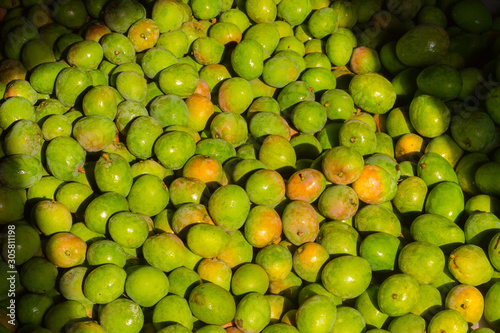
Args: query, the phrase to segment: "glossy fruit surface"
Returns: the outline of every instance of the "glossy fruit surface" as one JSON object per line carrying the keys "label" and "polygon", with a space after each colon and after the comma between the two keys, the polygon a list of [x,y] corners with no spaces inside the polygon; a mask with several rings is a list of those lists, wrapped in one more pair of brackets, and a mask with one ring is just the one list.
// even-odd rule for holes
{"label": "glossy fruit surface", "polygon": [[[337,0],[147,0],[71,0],[43,3],[38,0],[0,0],[0,235],[1,243],[0,278],[12,282],[0,284],[0,332],[78,332],[261,333],[454,332],[498,330],[499,298],[500,179],[499,36],[498,11],[475,0]],[[16,303],[16,319],[7,305]]]}

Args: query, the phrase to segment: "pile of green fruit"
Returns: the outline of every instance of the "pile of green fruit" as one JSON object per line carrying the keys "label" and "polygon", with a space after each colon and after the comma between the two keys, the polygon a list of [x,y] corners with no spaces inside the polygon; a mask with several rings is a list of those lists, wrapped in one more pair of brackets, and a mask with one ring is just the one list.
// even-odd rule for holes
{"label": "pile of green fruit", "polygon": [[418,333],[500,332],[500,22],[481,1],[469,0],[0,0],[0,246],[0,332],[49,332],[286,333]]}

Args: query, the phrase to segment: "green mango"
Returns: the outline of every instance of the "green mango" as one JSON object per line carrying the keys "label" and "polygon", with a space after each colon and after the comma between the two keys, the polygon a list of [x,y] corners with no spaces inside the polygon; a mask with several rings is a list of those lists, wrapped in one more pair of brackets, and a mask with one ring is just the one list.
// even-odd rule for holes
{"label": "green mango", "polygon": [[71,0],[59,5],[58,11],[54,11],[54,20],[57,22],[70,29],[77,29],[82,27],[85,23],[87,19],[87,11],[85,6],[85,2],[81,0]]}
{"label": "green mango", "polygon": [[0,126],[3,130],[7,130],[14,122],[21,119],[25,119],[29,120],[34,121],[36,120],[35,109],[28,99],[20,96],[13,96],[4,101],[0,107]]}
{"label": "green mango", "polygon": [[112,154],[103,154],[99,159],[96,164],[94,173],[96,182],[99,189],[103,192],[112,191],[125,196],[129,194],[133,182],[131,169],[129,164],[122,156],[110,153]]}
{"label": "green mango", "polygon": [[366,324],[365,320],[359,311],[351,307],[347,306],[339,306],[337,309],[337,317],[331,332],[336,333],[350,332],[357,333],[364,332]]}
{"label": "green mango", "polygon": [[413,221],[410,228],[410,232],[413,239],[417,241],[426,241],[434,244],[440,247],[444,253],[449,253],[459,246],[465,243],[465,235],[463,230],[457,225],[447,218],[440,215],[430,214],[422,214]]}
{"label": "green mango", "polygon": [[102,150],[111,144],[115,137],[116,131],[116,127],[112,120],[105,116],[95,115],[90,115],[82,118],[76,121],[73,127],[73,135],[82,147],[89,152],[96,152]]}
{"label": "green mango", "polygon": [[366,112],[378,114],[384,114],[391,110],[396,101],[396,91],[392,83],[379,74],[375,73],[358,74],[352,79],[349,85],[349,91],[355,104]]}
{"label": "green mango", "polygon": [[370,265],[366,259],[356,256],[347,255],[335,258],[328,262],[324,267],[321,274],[321,280],[325,288],[331,293],[344,299],[352,299],[357,297],[363,293],[368,287],[372,277],[372,273]]}
{"label": "green mango", "polygon": [[278,16],[282,18],[286,21],[292,26],[298,25],[304,22],[307,17],[310,13],[312,9],[311,5],[310,0],[302,0],[298,1],[288,0],[281,0],[278,5]]}
{"label": "green mango", "polygon": [[41,294],[27,293],[20,297],[18,305],[19,307],[18,318],[19,322],[25,325],[34,324],[39,325],[43,325],[43,318],[49,309],[53,306],[54,300],[49,296],[45,294]]}
{"label": "green mango", "polygon": [[[416,306],[412,309],[411,313],[420,316],[426,320],[430,320],[434,315],[442,309],[443,303],[440,292],[437,288],[432,285],[420,284],[419,300]],[[443,274],[443,271],[438,278],[434,280],[433,284],[437,284]]]}
{"label": "green mango", "polygon": [[[462,156],[463,155],[463,151],[448,134],[444,134],[431,140],[426,147],[426,152],[432,152],[437,153],[444,157],[454,168]],[[458,171],[457,174],[458,177]]]}
{"label": "green mango", "polygon": [[279,135],[283,137],[288,140],[290,139],[290,129],[288,124],[284,118],[278,114],[267,112],[262,111],[255,114],[251,119],[249,123],[249,130],[253,137],[259,142],[263,142],[265,138],[269,135]]}
{"label": "green mango", "polygon": [[48,171],[52,173],[53,176],[61,180],[66,181],[74,180],[83,169],[86,158],[86,154],[84,150],[76,140],[70,137],[57,137],[49,142],[45,154],[47,167]]}
{"label": "green mango", "polygon": [[422,67],[432,65],[440,61],[447,54],[450,44],[450,39],[446,31],[441,27],[429,24],[419,24],[410,30],[397,41],[396,48],[396,52],[399,59],[405,66]]}
{"label": "green mango", "polygon": [[97,69],[99,65],[103,59],[104,55],[103,50],[101,46],[98,42],[91,40],[86,40],[74,44],[69,48],[67,56],[68,63],[73,66],[85,69]]}
{"label": "green mango", "polygon": [[149,116],[139,116],[132,121],[126,135],[126,145],[130,152],[135,156],[142,159],[146,159],[152,157],[154,144],[156,140],[163,132],[161,124],[155,119]]}
{"label": "green mango", "polygon": [[451,125],[451,133],[456,143],[464,150],[470,152],[482,152],[487,153],[489,144],[493,141],[495,134],[495,124],[489,115],[485,112],[476,110],[472,111],[463,111],[453,118]]}
{"label": "green mango", "polygon": [[392,271],[396,267],[398,255],[402,247],[400,240],[397,237],[387,233],[381,232],[368,235],[361,243],[360,248],[360,256],[366,259],[370,264],[372,271]]}
{"label": "green mango", "polygon": [[409,109],[409,118],[414,129],[421,135],[425,137],[434,138],[443,134],[449,127],[451,118],[450,111],[444,102],[433,96],[423,94],[414,98],[411,103]]}
{"label": "green mango", "polygon": [[144,258],[148,264],[165,272],[169,272],[183,265],[186,261],[187,256],[186,254],[187,250],[180,238],[172,233],[162,233],[147,238],[142,247]]}
{"label": "green mango", "polygon": [[219,139],[212,138],[208,138],[202,140],[197,143],[195,153],[197,154],[210,156],[216,158],[222,164],[229,159],[236,156],[236,152],[233,146],[226,141]]}
{"label": "green mango", "polygon": [[500,254],[498,250],[498,246],[500,243],[500,232],[491,237],[488,247],[488,257],[493,267],[497,270],[499,270],[500,264]]}
{"label": "green mango", "polygon": [[355,303],[355,307],[363,316],[365,320],[366,324],[378,328],[380,328],[387,325],[389,321],[389,317],[386,313],[381,312],[378,304],[377,297],[380,288],[380,284],[372,284],[366,291],[357,298]]}
{"label": "green mango", "polygon": [[268,325],[270,321],[271,309],[268,301],[265,296],[258,293],[247,293],[239,302],[236,308],[235,316],[234,320],[237,327],[242,330],[249,331],[260,331]]}
{"label": "green mango", "polygon": [[423,180],[418,177],[412,176],[403,180],[398,186],[397,194],[393,200],[393,203],[398,212],[402,213],[403,215],[411,217],[415,217],[421,214],[424,210],[424,205],[428,190],[427,186]]}
{"label": "green mango", "polygon": [[229,322],[234,318],[236,311],[235,301],[230,293],[224,289],[212,283],[202,283],[193,289],[189,297],[189,305],[193,315],[208,324],[223,325]]}
{"label": "green mango", "polygon": [[23,154],[33,156],[37,155],[42,147],[42,132],[39,126],[31,120],[21,119],[13,124],[6,133],[3,144],[4,146],[4,152],[6,155]]}
{"label": "green mango", "polygon": [[461,283],[476,286],[486,283],[491,280],[494,271],[486,254],[480,247],[470,244],[457,247],[450,255],[447,266],[453,276]]}
{"label": "green mango", "polygon": [[308,84],[302,81],[296,81],[290,83],[283,88],[279,93],[277,98],[281,111],[287,114],[291,113],[292,107],[302,101],[315,101],[315,96],[313,90]]}
{"label": "green mango", "polygon": [[484,316],[487,322],[494,328],[499,329],[500,327],[500,282],[496,282],[487,292],[485,298],[485,303]]}
{"label": "green mango", "polygon": [[240,187],[236,185],[227,185],[222,187],[221,187],[214,192],[210,198],[208,204],[208,210],[216,225],[228,232],[238,229],[244,224],[250,210],[250,201],[245,191]]}
{"label": "green mango", "polygon": [[77,301],[72,300],[68,300],[57,304],[48,310],[44,318],[44,327],[53,332],[56,331],[60,331],[68,324],[73,322],[82,321],[87,317],[87,313],[85,308],[83,304]]}
{"label": "green mango", "polygon": [[72,107],[80,103],[83,98],[85,90],[92,85],[92,79],[89,73],[83,69],[71,67],[69,68],[62,69],[57,76],[55,84],[55,93],[59,101],[67,107]]}
{"label": "green mango", "polygon": [[453,182],[458,184],[458,179],[456,174],[453,168],[445,158],[436,153],[427,153],[419,160],[417,168],[417,173],[419,177],[423,179],[427,186],[431,186],[443,181],[448,181]]}
{"label": "green mango", "polygon": [[404,332],[413,333],[422,333],[425,331],[426,323],[424,319],[420,316],[412,313],[410,313],[403,316],[393,319],[390,324],[388,328],[390,332],[395,333],[400,333]]}
{"label": "green mango", "polygon": [[271,169],[276,170],[281,173],[281,172],[286,173],[292,169],[296,162],[296,156],[295,151],[288,140],[279,135],[269,135],[263,142],[261,148],[259,152],[259,160]]}
{"label": "green mango", "polygon": [[154,216],[161,212],[169,204],[169,192],[166,186],[160,178],[154,175],[145,174],[140,176],[134,181],[127,199],[129,203],[130,210],[135,213],[141,214],[149,216]]}
{"label": "green mango", "polygon": [[40,39],[32,39],[25,43],[21,51],[21,59],[25,67],[29,70],[31,70],[37,66],[44,63],[49,63],[57,61],[51,47],[47,43]]}
{"label": "green mango", "polygon": [[358,211],[354,218],[354,223],[358,231],[363,233],[384,232],[392,235],[396,237],[399,237],[401,233],[401,225],[396,215],[389,209],[380,205],[367,205]]}
{"label": "green mango", "polygon": [[448,65],[436,64],[438,65],[433,65],[426,68],[421,71],[417,78],[417,85],[420,91],[424,94],[431,95],[444,100],[450,100],[456,98],[460,94],[462,87],[462,78],[458,70]]}
{"label": "green mango", "polygon": [[276,323],[268,326],[261,332],[266,333],[297,333],[299,332],[295,327],[285,323]]}
{"label": "green mango", "polygon": [[378,303],[381,311],[390,316],[398,317],[409,313],[417,304],[419,296],[420,290],[418,281],[410,275],[398,273],[390,276],[384,280],[380,286],[377,296]]}
{"label": "green mango", "polygon": [[[478,212],[469,216],[466,221],[464,227],[464,231],[467,244],[471,244],[479,246],[486,250],[490,241],[500,230],[500,220],[493,213],[487,212]],[[489,261],[493,261],[491,257]]]}
{"label": "green mango", "polygon": [[454,182],[444,181],[436,185],[428,194],[425,204],[425,212],[429,214],[435,214],[444,216],[454,222],[459,218],[464,210],[464,196],[462,190],[458,184]]}
{"label": "green mango", "polygon": [[462,332],[464,333],[468,332],[468,323],[460,312],[454,310],[446,309],[448,310],[443,310],[438,313],[430,320],[427,331],[430,333],[447,332],[445,331],[453,330],[457,332]]}
{"label": "green mango", "polygon": [[445,266],[445,257],[443,252],[437,245],[427,242],[418,241],[416,242],[412,242],[403,247],[398,257],[398,268],[404,273],[413,277],[421,284],[429,284],[439,277]]}
{"label": "green mango", "polygon": [[103,9],[103,16],[105,24],[113,31],[119,33],[125,33],[133,23],[146,17],[146,11],[144,7],[138,1],[132,0],[111,0],[106,3]]}
{"label": "green mango", "polygon": [[475,181],[476,185],[481,192],[489,195],[496,196],[500,195],[500,183],[497,176],[500,169],[500,162],[493,161],[495,162],[489,162],[484,164],[477,169],[475,176]]}
{"label": "green mango", "polygon": [[335,320],[337,317],[337,309],[333,300],[327,296],[321,295],[315,295],[304,301],[297,311],[296,317],[297,327],[299,331],[306,331],[316,333],[323,333],[330,332],[334,326]]}
{"label": "green mango", "polygon": [[22,189],[29,188],[41,179],[42,177],[43,168],[41,162],[35,157],[28,155],[18,154],[20,155],[12,155],[7,157],[0,162],[0,172],[2,185],[15,189]]}
{"label": "green mango", "polygon": [[352,41],[345,35],[338,32],[334,33],[327,39],[325,47],[326,51],[326,54],[333,65],[338,66],[344,66],[349,63],[349,61],[353,52]]}
{"label": "green mango", "polygon": [[373,154],[375,151],[377,143],[375,133],[370,127],[369,125],[362,121],[357,119],[350,119],[344,123],[340,129],[339,134],[339,141],[340,145],[354,149],[364,156]]}
{"label": "green mango", "polygon": [[264,82],[269,85],[276,88],[282,88],[288,84],[297,80],[300,75],[301,70],[299,62],[295,59],[289,56],[275,56],[265,62],[262,75]]}
{"label": "green mango", "polygon": [[117,33],[110,33],[105,35],[101,38],[100,43],[102,47],[104,56],[107,60],[113,64],[118,65],[124,64],[133,61],[135,57],[135,51],[132,44],[129,39],[125,36],[121,34]]}
{"label": "green mango", "polygon": [[179,29],[182,23],[188,21],[187,12],[185,8],[176,1],[166,0],[155,2],[155,3],[152,9],[151,17],[158,25],[161,33],[167,33]]}

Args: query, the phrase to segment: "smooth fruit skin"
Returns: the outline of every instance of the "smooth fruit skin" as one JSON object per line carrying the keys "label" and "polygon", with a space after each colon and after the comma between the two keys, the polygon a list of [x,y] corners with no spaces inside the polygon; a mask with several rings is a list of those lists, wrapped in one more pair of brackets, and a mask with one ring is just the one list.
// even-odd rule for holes
{"label": "smooth fruit skin", "polygon": [[77,321],[81,321],[87,318],[87,313],[84,306],[78,301],[68,300],[69,301],[64,301],[53,306],[46,314],[44,320],[44,326],[50,331],[55,332],[59,332],[63,329],[65,325],[71,322]]}
{"label": "smooth fruit skin", "polygon": [[[488,245],[494,237],[496,233],[500,232],[500,220],[493,213],[485,212],[480,212],[472,214],[468,217],[465,223],[464,228],[467,243],[475,245],[482,247],[486,252]],[[490,262],[493,264],[495,260],[489,255]]]}
{"label": "smooth fruit skin", "polygon": [[357,248],[360,241],[359,233],[349,224],[342,221],[331,221],[322,223],[318,236],[317,241],[319,243],[324,247],[331,256],[344,255],[342,254],[358,255]]}
{"label": "smooth fruit skin", "polygon": [[371,267],[366,259],[355,256],[347,255],[345,256],[337,257],[326,264],[321,274],[321,280],[326,289],[333,294],[344,299],[352,299],[357,297],[363,293],[368,287],[370,283],[372,275]]}
{"label": "smooth fruit skin", "polygon": [[86,297],[93,302],[99,304],[106,304],[118,298],[123,293],[127,274],[123,269],[113,264],[106,264],[97,267],[88,274],[84,281],[83,290]]}
{"label": "smooth fruit skin", "polygon": [[333,220],[345,220],[354,216],[358,210],[359,202],[357,194],[352,188],[345,185],[336,185],[328,188],[322,193],[318,201],[318,210],[326,217]]}
{"label": "smooth fruit skin", "polygon": [[456,224],[447,218],[440,215],[432,214],[422,214],[414,220],[410,228],[410,232],[414,240],[419,241],[426,241],[434,244],[440,247],[444,253],[449,253],[461,245],[465,243],[465,238],[464,231]]}
{"label": "smooth fruit skin", "polygon": [[409,313],[418,302],[419,292],[419,282],[410,276],[405,274],[396,274],[389,277],[383,281],[378,292],[377,300],[381,311],[390,316],[400,316]]}
{"label": "smooth fruit skin", "polygon": [[393,106],[396,100],[396,92],[393,86],[389,81],[379,74],[375,73],[368,73],[355,76],[351,81],[349,85],[349,92],[350,92],[354,102],[359,107],[368,112],[378,114],[383,114],[389,111]]}
{"label": "smooth fruit skin", "polygon": [[372,154],[375,152],[377,144],[376,137],[373,129],[365,122],[361,120],[357,119],[350,119],[341,126],[339,133],[339,142],[341,146],[345,146],[357,150],[360,154],[364,156]]}
{"label": "smooth fruit skin", "polygon": [[484,298],[481,292],[476,288],[472,286],[463,284],[453,287],[448,293],[445,302],[445,308],[455,310],[461,313],[467,321],[467,322],[475,324],[481,319],[484,309]]}
{"label": "smooth fruit skin", "polygon": [[[438,184],[429,192],[425,205],[425,212],[428,213],[441,215],[455,222],[461,215],[464,209],[464,196],[462,190],[459,185],[454,182],[450,182],[442,182]],[[442,199],[447,198],[446,201]]]}
{"label": "smooth fruit skin", "polygon": [[326,183],[325,176],[320,171],[313,169],[305,169],[298,171],[291,176],[286,184],[286,196],[292,200],[301,200],[310,203],[314,202],[321,194],[326,187]]}
{"label": "smooth fruit skin", "polygon": [[236,306],[232,295],[224,289],[212,283],[202,283],[193,289],[189,296],[189,305],[194,316],[208,324],[221,325],[227,324],[229,322],[234,318],[236,311]]}
{"label": "smooth fruit skin", "polygon": [[462,314],[457,311],[453,310],[443,310],[434,316],[429,323],[428,328],[428,332],[430,333],[449,332],[464,333],[468,332],[468,325]]}
{"label": "smooth fruit skin", "polygon": [[90,74],[83,69],[75,68],[65,68],[58,74],[55,85],[55,92],[57,97],[64,105],[68,107],[72,107],[80,101],[83,97],[82,93],[91,85],[92,81]]}
{"label": "smooth fruit skin", "polygon": [[500,329],[500,282],[496,282],[488,291],[485,296],[485,305],[484,316],[487,321],[492,327],[496,329]]}
{"label": "smooth fruit skin", "polygon": [[245,294],[249,292],[256,292],[261,294],[265,294],[268,289],[270,284],[268,275],[264,269],[259,265],[251,263],[248,263],[241,266],[237,269],[233,275],[231,282],[231,288],[232,294],[236,296],[240,296]]}
{"label": "smooth fruit skin", "polygon": [[494,122],[490,116],[486,113],[478,110],[469,111],[462,111],[458,116],[454,117],[451,123],[451,133],[453,138],[460,147],[466,151],[473,152],[488,152],[492,140],[494,140],[495,134],[494,130],[495,126]]}
{"label": "smooth fruit skin", "polygon": [[227,185],[220,188],[216,191],[213,194],[210,198],[208,204],[208,209],[216,225],[220,226],[224,230],[228,232],[239,229],[244,223],[250,210],[250,201],[245,191],[240,187],[236,185]]}
{"label": "smooth fruit skin", "polygon": [[152,306],[155,304],[168,293],[169,283],[167,276],[159,270],[155,268],[147,266],[141,266],[133,271],[131,274],[128,274],[125,286],[125,291],[130,298],[140,305],[145,307]]}
{"label": "smooth fruit skin", "polygon": [[296,315],[297,327],[300,332],[323,333],[330,332],[334,325],[337,314],[337,309],[333,300],[327,296],[321,295],[316,295],[307,299],[299,308]]}
{"label": "smooth fruit skin", "polygon": [[164,233],[149,238],[145,241],[142,248],[144,257],[148,264],[165,272],[169,272],[176,268],[181,266],[184,264],[186,257],[186,249],[181,239],[174,234]]}
{"label": "smooth fruit skin", "polygon": [[109,154],[103,154],[96,164],[94,173],[96,182],[99,189],[103,192],[112,191],[127,197],[129,193],[133,182],[131,169],[129,163],[120,155],[111,153]]}
{"label": "smooth fruit skin", "polygon": [[494,196],[498,196],[500,193],[500,183],[494,175],[497,175],[500,168],[500,162],[494,161],[493,162],[489,162],[479,167],[475,175],[475,179],[476,185],[482,193]]}
{"label": "smooth fruit skin", "polygon": [[64,181],[70,181],[76,178],[83,168],[86,158],[85,150],[80,146],[76,140],[69,137],[57,137],[51,141],[47,147],[46,154],[46,161],[47,167],[54,177]]}
{"label": "smooth fruit skin", "polygon": [[410,105],[409,114],[412,125],[419,134],[425,137],[434,138],[444,133],[448,129],[451,118],[449,109],[444,103],[444,102],[435,97],[428,95],[421,95],[415,98],[414,98]]}
{"label": "smooth fruit skin", "polygon": [[440,248],[432,243],[424,242],[412,242],[405,246],[401,251],[398,258],[398,266],[402,272],[413,277],[421,284],[429,284],[437,278],[443,270],[445,265],[445,258],[444,254]]}
{"label": "smooth fruit skin", "polygon": [[288,240],[295,245],[299,245],[315,240],[319,232],[319,225],[318,218],[314,209],[310,204],[302,201],[292,201],[286,206],[282,215],[283,231]]}
{"label": "smooth fruit skin", "polygon": [[99,314],[99,321],[101,325],[106,331],[111,333],[126,332],[135,332],[143,326],[144,322],[144,315],[140,306],[136,303],[128,299],[120,298],[105,305]]}
{"label": "smooth fruit skin", "polygon": [[422,67],[434,64],[441,60],[445,56],[448,51],[450,40],[446,31],[441,27],[434,25],[421,24],[416,26],[399,39],[396,45],[396,52],[399,59],[402,63],[408,66]]}
{"label": "smooth fruit skin", "polygon": [[160,300],[154,308],[152,316],[152,323],[154,327],[158,331],[168,326],[168,323],[180,324],[187,329],[192,329],[193,325],[193,318],[186,298],[176,295],[168,295]]}
{"label": "smooth fruit skin", "polygon": [[13,155],[4,158],[0,163],[0,182],[5,186],[15,190],[29,188],[39,181],[42,177],[43,167],[38,158],[23,154]]}
{"label": "smooth fruit skin", "polygon": [[306,243],[301,246],[294,252],[293,259],[293,267],[296,273],[304,280],[310,282],[319,282],[321,277],[321,271],[324,265],[329,259],[329,254],[325,248],[320,244],[313,242],[309,243]]}
{"label": "smooth fruit skin", "polygon": [[356,192],[360,200],[369,204],[380,204],[393,199],[397,192],[397,184],[393,177],[386,171],[380,167],[375,165],[366,165],[361,175],[353,184],[353,188]]}
{"label": "smooth fruit skin", "polygon": [[493,267],[498,270],[500,269],[500,252],[498,248],[499,248],[500,240],[500,233],[496,233],[491,239],[489,243],[488,250],[488,257]]}
{"label": "smooth fruit skin", "polygon": [[61,232],[53,235],[47,242],[45,249],[47,258],[58,267],[68,268],[80,265],[85,261],[85,256],[87,249],[87,244],[79,237],[73,234]]}
{"label": "smooth fruit skin", "polygon": [[361,243],[359,252],[361,257],[365,258],[370,264],[372,271],[392,271],[396,267],[398,254],[402,247],[401,243],[397,237],[383,232],[379,232],[367,236]]}
{"label": "smooth fruit skin", "polygon": [[490,281],[493,275],[493,269],[484,251],[479,246],[467,244],[468,245],[463,245],[455,249],[449,256],[448,267],[452,275],[460,282],[464,284],[468,284],[473,286],[477,286]]}
{"label": "smooth fruit skin", "polygon": [[236,325],[240,330],[251,331],[251,332],[260,331],[268,325],[270,321],[271,311],[270,305],[266,297],[258,293],[247,293],[238,304],[236,309],[234,321]]}

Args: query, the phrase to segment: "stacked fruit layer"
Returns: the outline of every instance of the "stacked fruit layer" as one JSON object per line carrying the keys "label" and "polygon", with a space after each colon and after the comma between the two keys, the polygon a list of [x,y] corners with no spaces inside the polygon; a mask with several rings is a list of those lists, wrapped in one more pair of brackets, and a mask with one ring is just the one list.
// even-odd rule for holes
{"label": "stacked fruit layer", "polygon": [[473,0],[142,0],[0,0],[0,30],[2,45],[0,68],[0,224],[1,228],[0,295],[0,332],[72,332],[264,333],[489,332],[500,331],[500,77],[500,22],[483,3]]}

